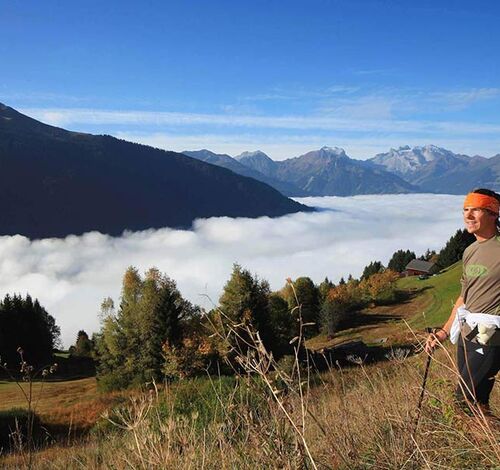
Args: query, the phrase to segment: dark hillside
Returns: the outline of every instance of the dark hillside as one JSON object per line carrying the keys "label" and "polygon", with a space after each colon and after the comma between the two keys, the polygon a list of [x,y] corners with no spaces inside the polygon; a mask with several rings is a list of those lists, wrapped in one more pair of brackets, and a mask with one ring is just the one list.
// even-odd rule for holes
{"label": "dark hillside", "polygon": [[125,230],[136,230],[165,227],[189,227],[195,218],[217,216],[245,217],[276,216],[310,209],[283,196],[276,190],[263,183],[237,175],[230,171],[178,154],[124,141],[108,136],[98,136],[73,132],[46,125],[21,114],[11,108],[0,104],[0,235],[22,234],[31,238],[58,237],[95,230],[112,235],[119,235]]}

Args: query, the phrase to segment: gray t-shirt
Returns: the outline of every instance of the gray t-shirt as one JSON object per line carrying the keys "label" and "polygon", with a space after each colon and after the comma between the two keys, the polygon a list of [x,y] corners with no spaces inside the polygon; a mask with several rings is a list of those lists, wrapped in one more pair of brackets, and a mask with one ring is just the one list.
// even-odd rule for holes
{"label": "gray t-shirt", "polygon": [[476,241],[466,248],[463,255],[463,271],[461,281],[462,286],[461,295],[463,297],[466,307],[470,312],[500,315],[500,234],[482,242]]}

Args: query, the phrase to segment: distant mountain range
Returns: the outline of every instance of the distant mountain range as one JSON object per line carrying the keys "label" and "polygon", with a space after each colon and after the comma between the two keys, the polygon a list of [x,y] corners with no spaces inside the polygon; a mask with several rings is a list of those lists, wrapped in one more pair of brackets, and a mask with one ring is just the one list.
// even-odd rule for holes
{"label": "distant mountain range", "polygon": [[405,179],[418,187],[421,191],[437,193],[463,194],[474,187],[485,187],[496,190],[500,190],[500,154],[490,158],[479,156],[472,157],[461,154],[456,154],[448,150],[432,145],[427,145],[422,147],[412,147],[406,146],[396,149],[392,149],[388,152],[379,154],[368,161]]}
{"label": "distant mountain range", "polygon": [[[288,196],[348,196],[358,194],[371,194],[416,192],[418,189],[401,178],[385,170],[358,160],[350,159],[342,149],[325,147],[319,150],[310,152],[299,157],[289,159],[282,161],[274,161],[263,152],[245,152],[233,158],[226,155],[217,155],[204,150],[197,155],[208,155],[202,159],[224,167],[243,175],[243,168],[253,170],[253,177],[271,185]],[[187,151],[183,154],[194,156],[197,152]]]}
{"label": "distant mountain range", "polygon": [[[273,187],[282,193],[288,196],[308,196],[307,192],[302,190],[291,183],[273,178],[250,166],[238,161],[238,159],[233,158],[225,154],[216,154],[208,150],[205,149],[197,151],[183,151],[182,153],[193,158],[225,168],[226,168],[240,175],[252,178],[265,183]],[[268,156],[267,158],[274,163]]]}
{"label": "distant mountain range", "polygon": [[234,172],[266,182],[288,196],[348,196],[360,194],[377,194],[423,192],[454,194],[464,194],[473,187],[487,187],[498,191],[500,187],[500,154],[490,158],[478,156],[471,157],[453,152],[433,145],[420,147],[402,147],[379,154],[369,160],[358,160],[348,157],[343,149],[326,147],[292,158],[281,161],[275,161],[261,151],[243,153],[233,158],[228,155],[219,155],[207,150],[184,153],[214,164],[230,169]]}
{"label": "distant mountain range", "polygon": [[252,172],[248,170],[245,176],[186,156],[120,140],[106,135],[94,135],[72,132],[47,125],[26,116],[0,102],[0,235],[22,234],[31,238],[58,237],[95,230],[112,235],[120,235],[123,231],[165,227],[189,227],[195,218],[217,216],[245,217],[274,216],[311,209],[285,197],[277,190],[251,177]]}

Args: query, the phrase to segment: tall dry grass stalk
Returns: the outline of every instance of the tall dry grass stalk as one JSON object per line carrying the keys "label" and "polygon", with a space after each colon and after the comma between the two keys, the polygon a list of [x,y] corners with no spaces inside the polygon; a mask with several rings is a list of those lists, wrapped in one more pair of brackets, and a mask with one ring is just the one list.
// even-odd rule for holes
{"label": "tall dry grass stalk", "polygon": [[[42,396],[45,379],[56,371],[58,366],[57,363],[47,365],[37,369],[25,360],[24,351],[21,347],[17,347],[17,351],[20,361],[19,371],[13,372],[7,363],[3,363],[0,357],[0,367],[17,386],[25,401],[27,408],[27,422],[24,429],[16,419],[16,424],[10,435],[11,446],[22,458],[26,468],[31,469],[33,465],[34,441],[34,427],[37,407]],[[36,395],[34,392],[34,381],[41,377],[41,385]],[[21,381],[28,384],[27,390],[21,385]],[[18,378],[19,374],[21,375],[21,379]]]}

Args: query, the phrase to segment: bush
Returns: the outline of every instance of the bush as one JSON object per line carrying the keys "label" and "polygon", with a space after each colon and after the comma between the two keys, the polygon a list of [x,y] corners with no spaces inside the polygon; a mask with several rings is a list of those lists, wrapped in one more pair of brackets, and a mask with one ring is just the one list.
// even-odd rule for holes
{"label": "bush", "polygon": [[98,387],[101,392],[108,392],[120,390],[125,389],[132,387],[132,382],[128,375],[120,371],[113,371],[115,372],[110,372],[105,375],[97,376],[96,378]]}
{"label": "bush", "polygon": [[158,412],[163,419],[172,418],[176,419],[183,418],[191,422],[194,428],[202,433],[210,424],[219,423],[225,427],[236,427],[243,415],[250,415],[257,421],[265,418],[263,414],[267,408],[264,404],[261,396],[257,394],[239,378],[226,376],[222,376],[211,380],[207,378],[198,378],[180,381],[171,385],[168,392],[158,405]]}

